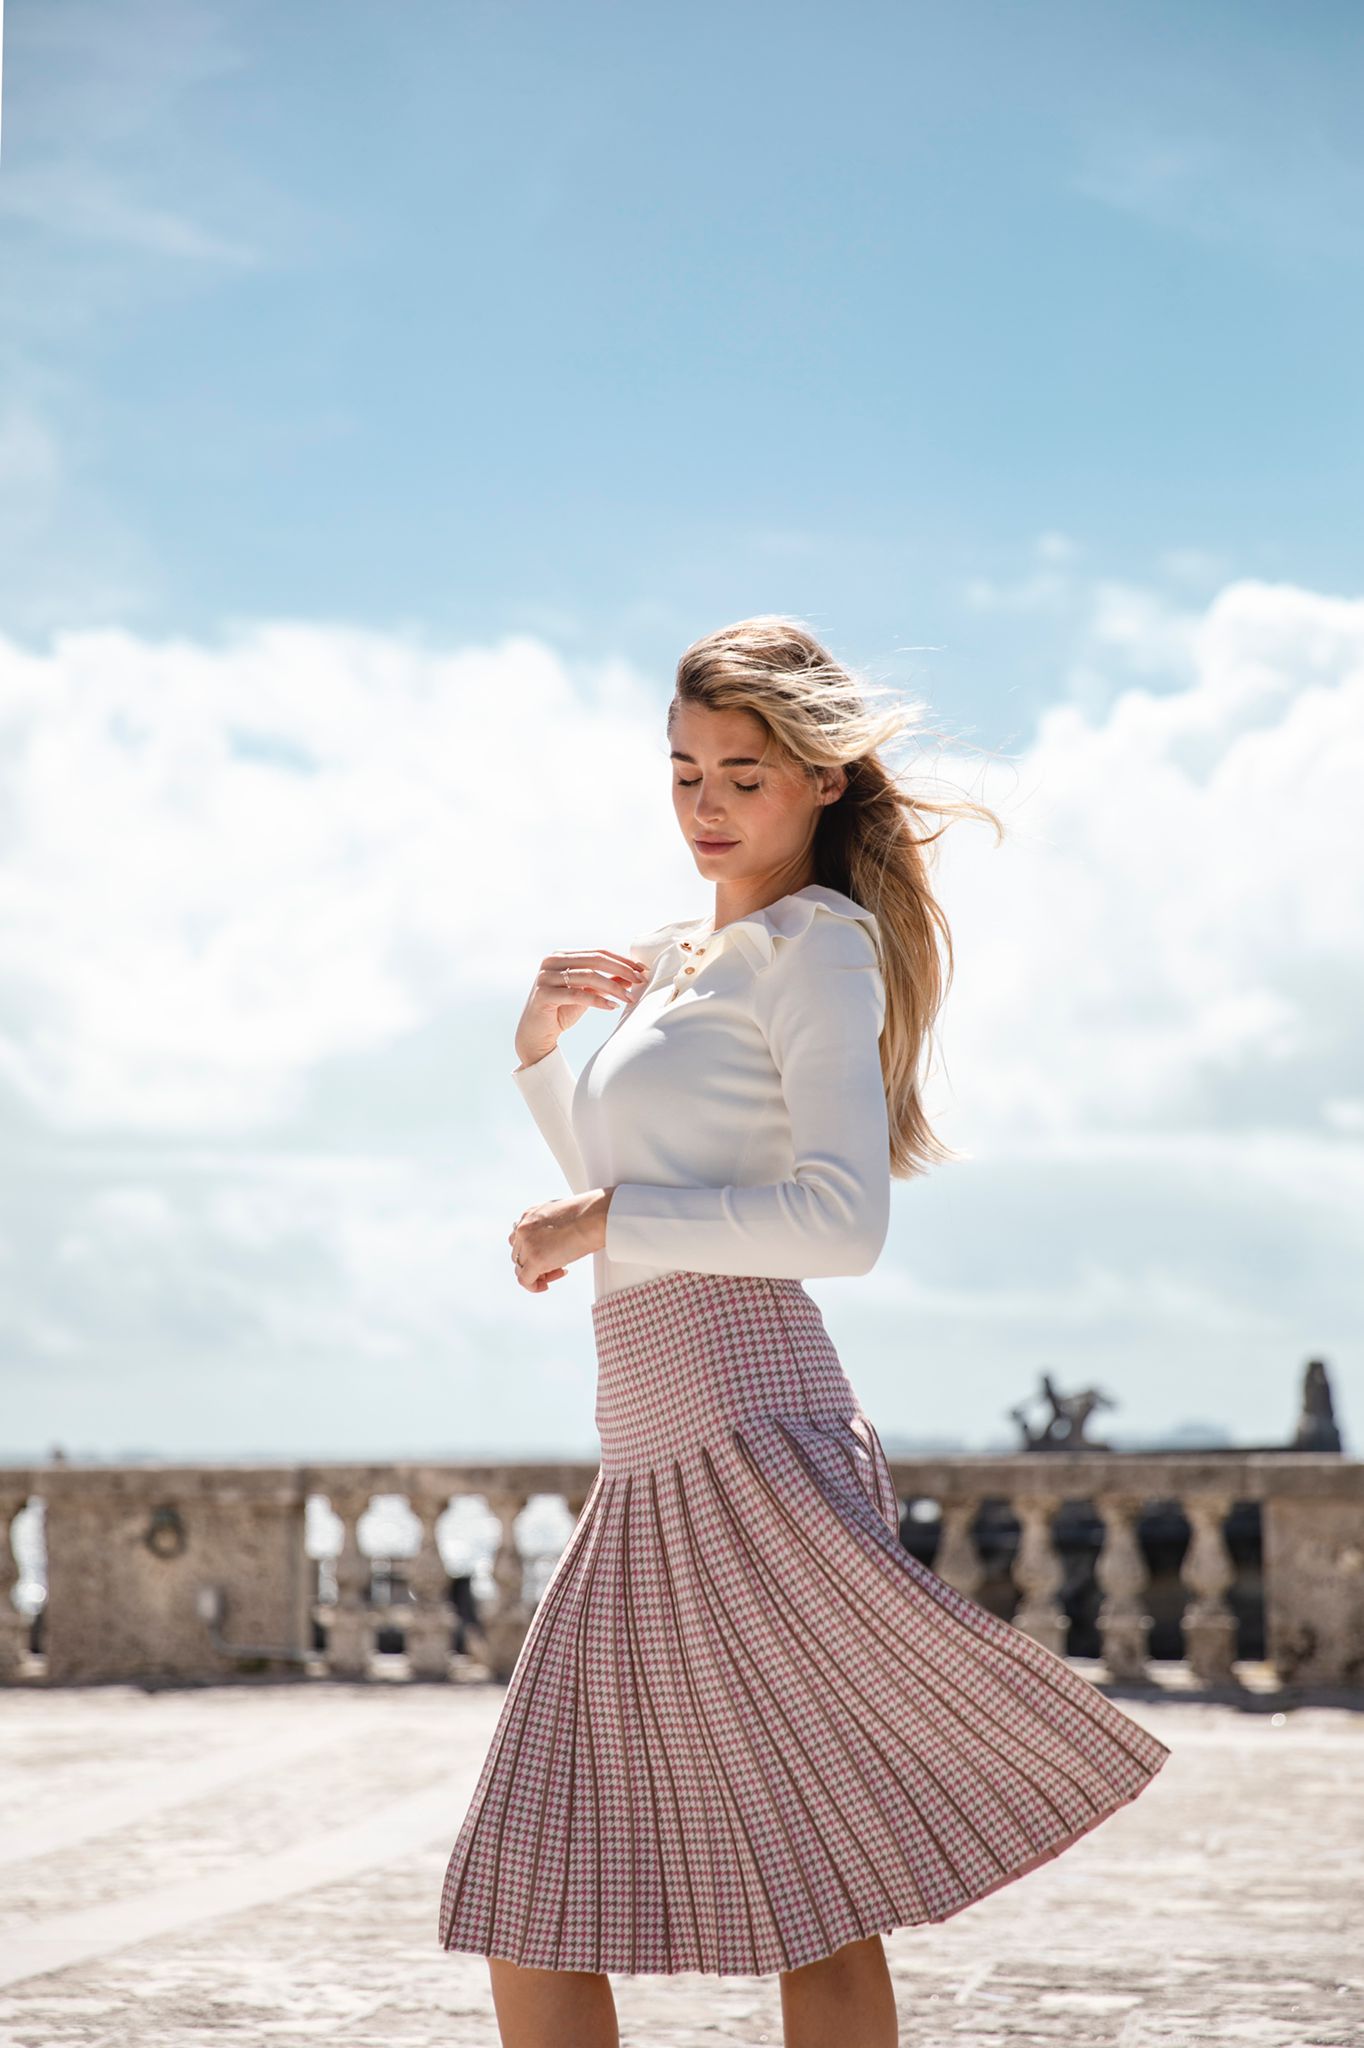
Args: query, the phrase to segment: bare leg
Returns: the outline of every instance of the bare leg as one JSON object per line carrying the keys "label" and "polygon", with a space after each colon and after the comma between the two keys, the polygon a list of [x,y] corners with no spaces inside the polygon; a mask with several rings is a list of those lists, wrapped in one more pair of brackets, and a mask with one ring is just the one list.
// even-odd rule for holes
{"label": "bare leg", "polygon": [[607,1975],[590,1972],[525,1968],[496,1957],[488,1958],[493,1997],[503,2048],[571,2048],[620,2048],[613,1992]]}
{"label": "bare leg", "polygon": [[880,1935],[847,1944],[827,1958],[779,1975],[785,2048],[898,2048],[899,2036],[895,2000]]}

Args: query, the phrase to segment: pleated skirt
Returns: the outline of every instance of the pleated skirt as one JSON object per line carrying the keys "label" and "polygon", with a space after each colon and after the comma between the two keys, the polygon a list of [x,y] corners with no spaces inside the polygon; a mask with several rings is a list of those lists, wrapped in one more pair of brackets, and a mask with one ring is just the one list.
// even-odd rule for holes
{"label": "pleated skirt", "polygon": [[892,1473],[811,1297],[799,1281],[676,1271],[594,1301],[600,1470],[534,1613],[444,1878],[439,1913],[440,1945],[540,1968],[645,1974],[767,1975],[808,1964],[861,1937],[949,1917],[1062,1852],[1143,1790],[1171,1752],[1060,1657],[951,1586],[902,1547]]}

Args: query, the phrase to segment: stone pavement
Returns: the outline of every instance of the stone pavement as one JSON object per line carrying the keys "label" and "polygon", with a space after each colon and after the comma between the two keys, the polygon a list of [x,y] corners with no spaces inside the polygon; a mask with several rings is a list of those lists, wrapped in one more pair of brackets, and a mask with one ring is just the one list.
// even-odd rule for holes
{"label": "stone pavement", "polygon": [[[8,2048],[183,2048],[206,2039],[294,2048],[498,2048],[483,1959],[441,1953],[434,1938],[443,1869],[503,1696],[497,1687],[316,1684],[149,1692],[123,1687],[0,1693],[0,2041]],[[1116,1696],[1173,1748],[1172,1758],[1145,1793],[1055,1860],[945,1922],[887,1936],[906,2048],[970,2048],[1063,2043],[1069,2048],[1364,2048],[1364,1711],[1304,1704],[1275,1715],[1254,1695],[1244,1706],[1143,1693]],[[781,2042],[777,1979],[614,1978],[624,2048]]]}

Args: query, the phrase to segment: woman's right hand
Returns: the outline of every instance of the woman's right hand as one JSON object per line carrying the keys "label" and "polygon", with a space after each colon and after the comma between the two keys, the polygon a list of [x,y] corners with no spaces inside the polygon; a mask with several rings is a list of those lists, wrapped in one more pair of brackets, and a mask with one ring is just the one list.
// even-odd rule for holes
{"label": "woman's right hand", "polygon": [[629,1006],[649,981],[649,971],[634,959],[606,948],[552,952],[543,959],[516,1029],[514,1044],[521,1066],[529,1066],[552,1051],[561,1035],[592,1006],[611,1010],[616,1003]]}

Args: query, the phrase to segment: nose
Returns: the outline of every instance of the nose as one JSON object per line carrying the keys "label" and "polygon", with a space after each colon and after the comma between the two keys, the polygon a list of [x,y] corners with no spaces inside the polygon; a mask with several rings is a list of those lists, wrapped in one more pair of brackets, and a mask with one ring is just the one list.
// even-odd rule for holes
{"label": "nose", "polygon": [[713,800],[703,787],[698,793],[694,808],[697,823],[703,827],[718,826],[722,823],[723,812],[712,808]]}

